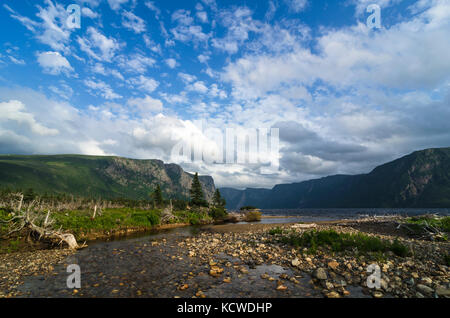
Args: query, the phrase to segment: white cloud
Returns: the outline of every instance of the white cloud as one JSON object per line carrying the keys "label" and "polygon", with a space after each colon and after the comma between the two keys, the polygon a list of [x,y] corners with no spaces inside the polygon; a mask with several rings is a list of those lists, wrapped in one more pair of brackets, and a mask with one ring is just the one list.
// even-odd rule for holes
{"label": "white cloud", "polygon": [[204,11],[200,11],[196,13],[196,15],[200,20],[201,22],[206,23],[208,22],[208,16],[206,12]]}
{"label": "white cloud", "polygon": [[68,85],[64,83],[62,83],[58,86],[60,87],[54,86],[52,85],[48,87],[50,91],[51,91],[56,95],[61,98],[68,100],[72,97],[73,93],[73,89]]}
{"label": "white cloud", "polygon": [[102,0],[77,0],[79,1],[83,4],[86,4],[93,8],[99,7],[98,6]]}
{"label": "white cloud", "polygon": [[203,81],[197,81],[192,84],[186,86],[186,89],[189,90],[204,94],[208,92],[208,89]]}
{"label": "white cloud", "polygon": [[38,122],[36,120],[33,114],[26,111],[26,107],[21,101],[15,100],[11,100],[7,102],[0,102],[0,108],[2,115],[0,118],[0,123],[4,124],[6,122],[12,121],[20,125],[22,124],[26,126],[34,133],[43,136],[54,135],[58,134],[58,130],[45,127],[45,126]]}
{"label": "white cloud", "polygon": [[24,65],[26,64],[24,60],[22,59],[18,59],[12,56],[8,56],[11,61],[12,62],[17,65]]}
{"label": "white cloud", "polygon": [[122,16],[122,25],[127,28],[131,30],[135,33],[138,34],[146,31],[146,25],[145,21],[141,18],[135,15],[134,13],[126,11],[123,11]]}
{"label": "white cloud", "polygon": [[198,60],[202,63],[206,63],[210,58],[210,56],[209,55],[201,54],[198,56]]}
{"label": "white cloud", "polygon": [[119,10],[123,4],[127,3],[129,1],[127,0],[108,0],[108,4],[109,4],[112,10]]}
{"label": "white cloud", "polygon": [[184,83],[190,83],[196,80],[196,76],[189,74],[180,72],[179,74],[178,72],[178,76],[182,79]]}
{"label": "white cloud", "polygon": [[53,50],[68,53],[69,51],[68,45],[70,41],[70,35],[73,30],[67,27],[66,21],[68,16],[66,9],[63,5],[57,3],[55,4],[50,0],[45,0],[46,7],[44,7],[37,5],[38,10],[37,17],[41,19],[39,22],[23,16],[16,12],[8,6],[4,5],[7,10],[11,13],[11,17],[22,23],[27,29],[33,33],[40,42],[50,46]]}
{"label": "white cloud", "polygon": [[209,94],[213,97],[218,97],[222,99],[227,97],[227,93],[224,91],[220,89],[219,89],[217,84],[212,84],[210,88]]}
{"label": "white cloud", "polygon": [[[429,27],[437,22],[427,11],[412,20],[394,25],[390,29],[371,34],[369,29],[362,24],[339,30],[325,31],[323,35],[317,38],[318,53],[314,54],[307,48],[294,44],[287,50],[278,54],[249,54],[228,65],[222,78],[232,83],[234,96],[241,98],[256,98],[262,94],[279,90],[292,85],[311,86],[315,81],[320,80],[336,88],[353,87],[383,87],[387,89],[412,89],[432,87],[450,78],[450,60],[443,58],[450,49],[450,42],[445,40],[450,31],[450,22],[440,17],[440,27]],[[446,12],[442,5],[440,12]],[[450,19],[450,9],[446,16]]]}
{"label": "white cloud", "polygon": [[141,74],[145,73],[147,71],[148,67],[152,67],[156,63],[155,59],[152,58],[139,53],[136,53],[138,54],[124,56],[124,55],[119,57],[119,66],[123,69],[127,71],[133,72]]}
{"label": "white cloud", "polygon": [[146,1],[145,4],[150,10],[155,12],[156,19],[159,19],[159,16],[161,13],[160,9],[155,5],[153,1]]}
{"label": "white cloud", "polygon": [[78,147],[80,152],[80,154],[87,155],[101,156],[112,155],[112,154],[105,153],[105,151],[101,149],[101,143],[95,140],[85,140],[87,141],[82,141],[78,143]]}
{"label": "white cloud", "polygon": [[114,92],[112,88],[106,83],[102,81],[97,81],[93,79],[85,79],[84,82],[85,86],[88,87],[88,90],[91,94],[103,97],[104,99],[109,100],[119,99],[123,97],[122,96]]}
{"label": "white cloud", "polygon": [[376,4],[380,6],[382,8],[384,8],[397,4],[403,0],[352,0],[351,3],[353,3],[356,7],[356,13],[357,15],[361,15],[366,14],[366,10],[368,6],[372,4]]}
{"label": "white cloud", "polygon": [[44,72],[50,74],[54,75],[58,75],[61,73],[67,73],[73,70],[68,60],[58,52],[48,51],[50,52],[42,52],[37,54],[38,58],[38,64],[42,67]]}
{"label": "white cloud", "polygon": [[262,25],[261,23],[252,19],[252,11],[246,7],[239,7],[232,10],[226,10],[220,13],[220,20],[222,25],[227,29],[227,35],[223,38],[212,38],[212,46],[220,50],[228,52],[230,54],[236,54],[242,44],[249,39],[249,32],[260,32]]}
{"label": "white cloud", "polygon": [[136,87],[141,90],[145,92],[150,93],[154,91],[159,85],[159,82],[151,78],[141,75],[138,77],[134,78],[130,78],[128,81],[131,86]]}
{"label": "white cloud", "polygon": [[138,108],[140,111],[145,113],[148,112],[154,113],[157,112],[162,112],[163,110],[163,104],[160,100],[156,99],[153,98],[147,95],[143,98],[132,98],[128,100],[127,104],[132,107]]}
{"label": "white cloud", "polygon": [[291,10],[296,13],[300,12],[304,10],[308,4],[308,0],[285,0]]}
{"label": "white cloud", "polygon": [[172,69],[174,69],[177,65],[177,61],[175,59],[171,58],[167,59],[165,61],[168,66]]}
{"label": "white cloud", "polygon": [[176,11],[172,15],[172,21],[177,23],[178,25],[170,30],[176,40],[183,42],[187,42],[192,41],[196,44],[200,42],[207,42],[211,35],[204,33],[202,27],[194,24],[194,20],[191,16],[189,11],[181,9]]}
{"label": "white cloud", "polygon": [[97,18],[99,16],[98,13],[94,12],[94,11],[87,7],[83,7],[82,10],[82,16],[85,16],[90,18],[93,19]]}
{"label": "white cloud", "polygon": [[120,45],[117,40],[113,38],[109,38],[102,34],[96,29],[93,27],[89,27],[87,31],[88,37],[78,37],[77,41],[80,46],[80,49],[90,56],[90,57],[100,61],[110,62],[115,55],[116,51],[120,50]]}

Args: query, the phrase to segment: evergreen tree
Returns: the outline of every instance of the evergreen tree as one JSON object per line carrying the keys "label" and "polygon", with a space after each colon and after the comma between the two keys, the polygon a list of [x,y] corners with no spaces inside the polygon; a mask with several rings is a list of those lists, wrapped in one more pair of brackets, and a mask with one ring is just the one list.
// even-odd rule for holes
{"label": "evergreen tree", "polygon": [[216,220],[222,220],[226,218],[227,214],[225,207],[226,203],[224,198],[222,198],[222,197],[219,190],[217,188],[216,190],[213,197],[213,207],[209,212],[210,216],[211,216]]}
{"label": "evergreen tree", "polygon": [[198,173],[197,172],[194,176],[191,187],[190,191],[191,199],[191,204],[194,206],[208,206],[208,204],[204,197],[204,195],[201,184],[198,177]]}
{"label": "evergreen tree", "polygon": [[156,187],[156,188],[152,194],[152,197],[155,203],[159,206],[161,206],[164,202],[164,201],[160,185],[158,183]]}
{"label": "evergreen tree", "polygon": [[224,208],[226,204],[226,203],[225,199],[221,196],[219,189],[216,189],[216,190],[213,197],[213,204],[215,207],[219,207]]}

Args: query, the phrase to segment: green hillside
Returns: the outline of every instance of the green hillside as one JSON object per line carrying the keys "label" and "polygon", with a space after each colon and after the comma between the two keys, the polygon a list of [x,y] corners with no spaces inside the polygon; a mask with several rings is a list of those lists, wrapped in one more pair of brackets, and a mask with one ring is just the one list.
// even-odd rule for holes
{"label": "green hillside", "polygon": [[[84,197],[118,198],[141,199],[148,199],[150,193],[159,183],[166,197],[179,198],[188,198],[193,175],[185,172],[176,164],[165,164],[159,160],[137,160],[118,157],[72,155],[44,155],[32,156],[10,155],[0,155],[0,188],[19,189],[23,190],[31,188],[37,193],[42,194],[47,193],[51,194],[64,193]],[[201,176],[200,180],[207,197],[211,198],[215,190],[213,179],[208,176]]]}

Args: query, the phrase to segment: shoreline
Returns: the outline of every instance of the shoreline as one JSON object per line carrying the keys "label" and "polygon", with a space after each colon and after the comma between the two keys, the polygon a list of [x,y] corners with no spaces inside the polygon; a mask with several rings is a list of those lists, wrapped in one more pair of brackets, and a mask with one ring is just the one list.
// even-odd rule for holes
{"label": "shoreline", "polygon": [[[410,248],[413,254],[404,258],[388,253],[383,256],[356,254],[351,251],[332,253],[325,249],[311,254],[304,249],[278,243],[283,234],[270,234],[269,229],[280,229],[294,233],[304,233],[311,230],[298,227],[297,223],[267,224],[261,223],[206,225],[199,227],[199,234],[188,236],[160,236],[150,244],[144,232],[134,240],[114,240],[114,238],[127,238],[127,236],[109,236],[113,245],[122,246],[111,251],[99,250],[107,260],[121,250],[125,255],[122,262],[145,264],[150,263],[155,256],[159,260],[154,271],[168,270],[176,274],[175,289],[161,279],[152,283],[164,285],[164,297],[223,297],[239,297],[238,289],[256,280],[261,289],[247,290],[254,297],[390,297],[450,297],[450,275],[449,266],[442,263],[442,256],[450,251],[450,242],[434,242],[409,238],[397,232],[391,217],[383,220],[376,219],[306,222],[315,225],[314,231],[332,230],[342,233],[361,233],[388,241],[396,239]],[[0,285],[0,297],[16,297],[23,281],[41,275],[51,280],[54,270],[72,254],[80,256],[91,253],[90,259],[100,257],[88,248],[77,251],[62,249],[41,250],[0,255],[0,277],[5,278]],[[370,289],[365,285],[366,267],[371,263],[379,264],[383,280],[381,289]],[[88,288],[80,295],[69,296],[144,297],[155,297],[150,294],[131,294],[128,289],[122,287],[117,295],[101,294],[107,292]],[[195,286],[197,281],[207,280],[211,286],[222,286],[220,291],[215,287],[202,287],[200,292],[183,286]],[[288,275],[257,271],[260,266],[269,269],[273,266],[286,269]],[[189,225],[187,224],[170,224],[156,228],[148,234]],[[192,268],[187,276],[182,268],[187,265],[197,267],[197,273]],[[301,289],[302,285],[312,290],[304,295]],[[134,254],[135,246],[144,253]],[[142,254],[149,258],[138,262]],[[164,269],[160,264],[164,263],[171,268]],[[96,265],[103,271],[101,262]],[[34,289],[30,295],[39,291]],[[132,282],[140,283],[139,279]]]}

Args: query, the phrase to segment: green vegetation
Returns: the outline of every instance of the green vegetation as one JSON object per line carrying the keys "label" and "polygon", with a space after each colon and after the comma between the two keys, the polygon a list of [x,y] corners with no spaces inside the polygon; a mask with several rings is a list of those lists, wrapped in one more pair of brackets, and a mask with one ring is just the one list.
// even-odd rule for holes
{"label": "green vegetation", "polygon": [[178,211],[173,214],[178,218],[179,222],[194,225],[198,225],[211,223],[212,219],[211,217],[206,210],[204,211]]}
{"label": "green vegetation", "polygon": [[59,228],[61,226],[63,230],[68,230],[78,237],[92,232],[118,230],[132,227],[148,229],[160,224],[160,210],[138,210],[130,208],[122,208],[120,209],[105,209],[101,214],[92,219],[92,211],[80,211],[80,210],[55,213],[51,215],[56,221],[55,227]]}
{"label": "green vegetation", "polygon": [[244,221],[249,222],[256,222],[261,220],[262,214],[260,211],[249,211],[245,214]]}
{"label": "green vegetation", "polygon": [[347,233],[339,233],[333,230],[326,230],[318,231],[314,230],[312,231],[308,231],[301,234],[294,232],[282,237],[280,241],[285,244],[289,244],[298,247],[304,247],[308,248],[310,253],[316,253],[319,247],[328,248],[335,252],[340,252],[356,248],[360,252],[368,253],[369,252],[382,253],[390,251],[399,256],[404,257],[409,254],[409,249],[397,240],[392,243],[378,238],[360,233],[355,234]]}
{"label": "green vegetation", "polygon": [[[188,190],[182,180],[192,180],[193,176],[185,172],[178,165],[170,164],[165,164],[159,160],[137,160],[119,157],[107,156],[61,155],[42,155],[32,156],[10,155],[0,155],[0,188],[13,190],[25,194],[25,200],[37,194],[41,197],[48,195],[61,195],[65,193],[74,198],[84,198],[109,200],[121,198],[136,200],[148,200],[149,193],[153,192],[158,183],[165,197],[173,199],[189,199]],[[212,177],[202,176],[198,178],[203,187],[203,191],[210,197],[213,193],[214,183]],[[28,197],[28,189],[33,190]]]}
{"label": "green vegetation", "polygon": [[422,217],[412,217],[408,219],[407,218],[407,223],[415,225],[418,225],[418,229],[429,226],[433,227],[441,231],[450,233],[450,216],[444,217],[440,217],[436,218],[432,217],[420,216]]}
{"label": "green vegetation", "polygon": [[20,248],[22,242],[22,238],[20,237],[15,237],[17,238],[8,241],[2,242],[1,243],[3,244],[0,244],[0,253],[10,253],[17,252]]}
{"label": "green vegetation", "polygon": [[445,256],[444,254],[444,262],[446,266],[450,266],[450,254],[446,254]]}
{"label": "green vegetation", "polygon": [[210,210],[209,215],[215,220],[225,220],[228,214],[227,213],[224,207],[212,207]]}
{"label": "green vegetation", "polygon": [[6,233],[8,226],[6,222],[7,221],[11,218],[9,212],[8,212],[4,209],[0,209],[0,236],[4,233]]}
{"label": "green vegetation", "polygon": [[213,207],[211,208],[209,213],[211,217],[215,220],[223,221],[227,218],[228,214],[225,208],[226,202],[224,198],[222,198],[221,194],[218,188],[216,190],[213,197],[213,201],[212,203]]}
{"label": "green vegetation", "polygon": [[158,183],[154,191],[151,195],[152,198],[155,203],[158,207],[162,206],[164,202],[164,199],[162,193],[161,188],[159,184]]}
{"label": "green vegetation", "polygon": [[212,203],[214,207],[220,207],[225,208],[226,202],[224,198],[222,197],[220,192],[219,189],[216,189],[216,190],[213,197],[213,201]]}
{"label": "green vegetation", "polygon": [[199,180],[198,173],[195,173],[194,177],[193,178],[191,187],[190,191],[191,197],[191,203],[193,206],[202,207],[208,207],[208,203],[205,199],[203,191],[202,186]]}
{"label": "green vegetation", "polygon": [[268,231],[269,235],[283,234],[283,229],[280,227],[276,227],[274,228],[273,228]]}

